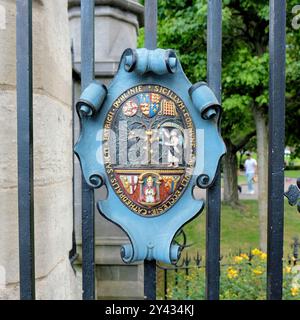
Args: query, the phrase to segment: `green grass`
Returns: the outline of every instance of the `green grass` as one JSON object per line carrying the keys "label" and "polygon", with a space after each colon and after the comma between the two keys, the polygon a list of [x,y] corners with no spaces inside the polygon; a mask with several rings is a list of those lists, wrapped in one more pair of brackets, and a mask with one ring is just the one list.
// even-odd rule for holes
{"label": "green grass", "polygon": [[[249,250],[250,247],[254,248],[259,246],[259,230],[258,207],[257,200],[240,200],[243,207],[243,210],[234,209],[230,206],[222,203],[221,230],[221,251],[223,255],[238,251],[240,249],[245,250]],[[189,243],[196,243],[192,247],[188,249],[193,254],[198,251],[203,255],[205,255],[205,211],[198,218],[189,224],[184,229],[188,237]],[[286,254],[289,250],[289,246],[293,237],[297,235],[300,239],[300,215],[295,207],[290,207],[285,199],[285,223],[284,227],[285,233],[284,235],[285,239],[284,245]],[[300,178],[300,170],[289,170],[285,172],[285,178]],[[238,181],[239,185],[247,184],[245,175],[242,174],[238,176]]]}
{"label": "green grass", "polygon": [[245,175],[246,174],[241,174],[243,175],[239,175],[238,178],[238,185],[242,185],[247,184],[247,179]]}
{"label": "green grass", "polygon": [[285,172],[285,177],[292,178],[300,178],[300,171],[298,170],[288,170],[286,171]]}
{"label": "green grass", "polygon": [[[241,202],[244,207],[243,210],[231,208],[229,205],[224,204],[222,205],[221,226],[221,252],[223,255],[227,255],[231,253],[236,253],[240,249],[247,251],[251,248],[259,247],[259,230],[258,207],[257,200],[242,200]],[[193,246],[187,249],[193,256],[198,250],[201,255],[205,256],[205,223],[206,215],[204,211],[200,216],[193,221],[184,228],[189,243],[193,243]],[[285,255],[290,251],[290,245],[294,236],[298,236],[300,239],[300,215],[295,207],[289,206],[287,201],[285,201],[284,245]]]}

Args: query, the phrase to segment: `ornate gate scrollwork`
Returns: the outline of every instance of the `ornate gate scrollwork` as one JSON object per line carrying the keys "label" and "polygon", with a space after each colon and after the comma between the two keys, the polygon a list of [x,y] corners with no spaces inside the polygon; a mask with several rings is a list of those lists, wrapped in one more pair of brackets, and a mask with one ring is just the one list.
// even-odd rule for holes
{"label": "ornate gate scrollwork", "polygon": [[83,174],[88,184],[93,188],[100,188],[104,183],[108,191],[107,198],[98,202],[99,212],[107,219],[120,226],[127,234],[130,240],[130,244],[124,244],[121,250],[122,259],[127,263],[147,259],[153,259],[168,263],[176,263],[179,259],[182,247],[173,238],[184,225],[202,212],[205,201],[194,199],[193,190],[196,185],[202,188],[208,188],[213,182],[220,159],[225,152],[225,146],[218,129],[221,107],[214,94],[204,81],[193,85],[189,82],[174,51],[168,50],[127,49],[123,54],[117,74],[108,89],[96,82],[91,83],[82,94],[77,104],[77,110],[81,120],[82,131],[74,150],[80,159]]}

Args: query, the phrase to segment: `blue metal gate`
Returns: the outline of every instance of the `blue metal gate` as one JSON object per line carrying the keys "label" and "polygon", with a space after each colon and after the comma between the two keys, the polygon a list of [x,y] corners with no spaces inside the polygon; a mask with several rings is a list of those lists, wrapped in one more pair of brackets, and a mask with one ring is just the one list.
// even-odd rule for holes
{"label": "blue metal gate", "polygon": [[[284,127],[285,107],[285,41],[286,7],[285,1],[270,0],[270,28],[269,39],[270,61],[270,79],[269,92],[270,96],[269,115],[269,184],[268,207],[268,250],[267,273],[267,299],[282,299],[282,274],[284,203],[284,141],[285,131]],[[17,101],[18,123],[18,180],[19,202],[20,283],[21,299],[35,299],[34,220],[33,147],[32,102],[32,0],[16,0],[17,8]],[[206,300],[219,300],[220,252],[220,224],[221,202],[221,187],[220,170],[214,184],[207,192],[206,258]],[[82,243],[83,299],[95,299],[95,260],[94,191],[82,180]],[[207,31],[207,72],[208,82],[218,99],[221,99],[222,12],[222,0],[208,0]],[[95,0],[81,0],[81,54],[82,60],[81,71],[82,91],[94,78],[94,18]],[[156,49],[157,19],[157,0],[146,0],[145,7],[145,47],[149,49]],[[150,299],[156,299],[156,261],[145,261],[145,298]]]}

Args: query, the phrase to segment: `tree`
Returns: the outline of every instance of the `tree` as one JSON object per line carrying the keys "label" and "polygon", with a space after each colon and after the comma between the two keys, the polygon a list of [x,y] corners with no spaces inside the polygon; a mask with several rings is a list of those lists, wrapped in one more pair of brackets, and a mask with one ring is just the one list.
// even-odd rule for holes
{"label": "tree", "polygon": [[[226,49],[226,39],[224,45],[226,54],[234,44],[235,54],[232,58],[225,54],[224,64],[224,68],[231,67],[236,70],[223,83],[224,88],[225,108],[229,106],[232,102],[232,96],[238,100],[242,97],[247,100],[248,108],[250,108],[255,122],[257,147],[259,184],[258,185],[258,202],[260,226],[260,247],[266,252],[267,240],[267,225],[268,159],[268,73],[269,55],[268,51],[269,29],[269,9],[268,2],[248,0],[247,1],[227,0],[225,3],[225,10],[228,9],[232,18],[229,23],[230,28],[237,30],[237,34],[231,37],[232,33],[228,35],[228,46]],[[295,118],[299,123],[299,103],[297,100],[297,90],[294,88],[299,88],[300,72],[300,65],[298,56],[300,43],[299,34],[296,34],[289,22],[291,20],[290,15],[293,6],[297,4],[297,1],[288,0],[287,13],[287,85],[287,142],[296,147],[297,152],[299,148],[299,141],[300,135],[295,132],[296,127]],[[294,125],[293,129],[289,126],[292,122]],[[238,88],[239,96],[235,96]]]}
{"label": "tree", "polygon": [[236,34],[232,38],[232,32],[227,33],[228,37],[224,44],[225,53],[230,51],[234,45],[234,54],[233,59],[227,54],[224,55],[224,68],[227,69],[228,76],[223,85],[224,87],[225,106],[234,103],[232,100],[237,100],[237,104],[242,99],[246,102],[245,107],[252,112],[255,125],[257,141],[258,171],[259,180],[258,189],[258,202],[260,233],[260,246],[262,250],[266,251],[267,241],[267,195],[268,190],[267,186],[268,176],[268,131],[267,124],[268,102],[268,65],[269,61],[268,46],[268,29],[269,21],[268,2],[264,1],[243,1],[231,0],[226,2],[226,8],[230,13],[231,18],[229,22],[229,28],[236,30]]}
{"label": "tree", "polygon": [[[222,135],[227,147],[227,153],[223,161],[224,181],[224,200],[234,205],[238,203],[237,174],[237,152],[246,147],[256,134],[258,160],[259,190],[260,242],[261,249],[266,250],[267,211],[268,136],[268,84],[269,80],[268,69],[269,60],[268,47],[268,41],[269,11],[268,2],[264,0],[224,0],[223,5],[223,45],[222,68],[222,104],[224,112],[222,119]],[[159,16],[158,43],[159,47],[172,48],[178,53],[185,72],[191,81],[195,82],[206,78],[206,38],[207,0],[160,0],[159,5]],[[295,130],[299,130],[299,92],[300,70],[299,57],[300,47],[299,34],[288,23],[287,30],[287,141],[298,152],[300,135],[295,135]],[[291,8],[298,2],[295,0],[288,0],[288,17],[287,21],[291,21]]]}

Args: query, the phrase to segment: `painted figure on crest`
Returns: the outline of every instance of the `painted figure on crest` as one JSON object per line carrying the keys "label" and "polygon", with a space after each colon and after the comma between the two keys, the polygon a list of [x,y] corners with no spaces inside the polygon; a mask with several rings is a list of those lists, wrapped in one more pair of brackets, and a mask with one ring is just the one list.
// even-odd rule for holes
{"label": "painted figure on crest", "polygon": [[152,176],[149,176],[147,179],[146,186],[145,186],[143,191],[146,203],[154,203],[156,202],[155,197],[156,199],[156,187],[154,185]]}
{"label": "painted figure on crest", "polygon": [[168,139],[168,140],[164,142],[164,145],[169,147],[168,152],[168,166],[171,167],[178,167],[180,161],[181,151],[180,144],[181,146],[181,139],[180,134],[177,129],[172,129],[171,133],[170,131],[164,128],[163,131],[164,136]]}

